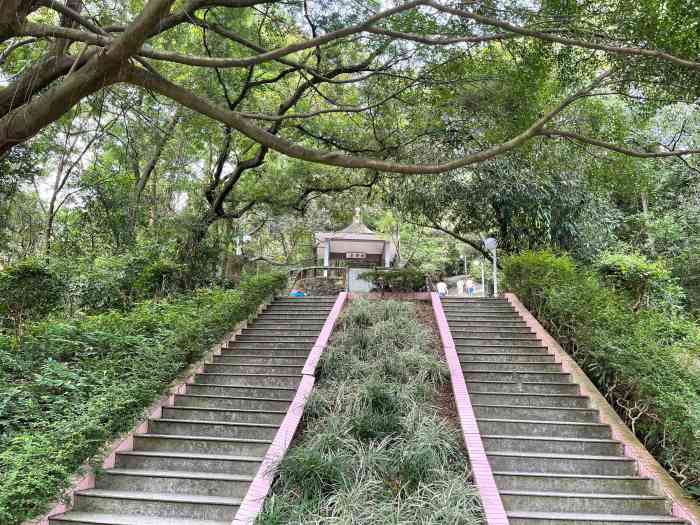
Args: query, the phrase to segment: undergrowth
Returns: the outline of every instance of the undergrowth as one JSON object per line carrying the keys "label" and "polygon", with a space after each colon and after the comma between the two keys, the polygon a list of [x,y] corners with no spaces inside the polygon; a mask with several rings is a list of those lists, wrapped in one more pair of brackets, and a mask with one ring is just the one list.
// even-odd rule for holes
{"label": "undergrowth", "polygon": [[469,468],[458,427],[444,415],[440,406],[439,391],[449,381],[447,368],[430,349],[434,343],[433,334],[416,320],[413,305],[405,302],[356,300],[351,303],[340,321],[339,331],[319,363],[319,381],[305,409],[302,432],[279,466],[272,493],[257,521],[258,525],[305,524],[435,524],[468,525],[482,523],[479,497],[469,478]]}
{"label": "undergrowth", "polygon": [[27,327],[22,339],[0,336],[0,524],[16,525],[45,511],[50,501],[66,489],[74,473],[89,457],[98,459],[105,442],[130,429],[175,377],[237,323],[251,316],[262,302],[285,284],[285,276],[276,274],[247,279],[237,290],[203,290],[162,301],[146,301],[127,312],[115,311],[63,321],[46,321]]}

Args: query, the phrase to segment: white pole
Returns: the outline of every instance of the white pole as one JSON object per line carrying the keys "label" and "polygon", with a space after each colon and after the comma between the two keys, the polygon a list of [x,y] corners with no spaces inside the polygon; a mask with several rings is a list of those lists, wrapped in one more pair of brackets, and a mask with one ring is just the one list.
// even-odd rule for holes
{"label": "white pole", "polygon": [[481,271],[482,291],[482,297],[486,298],[485,287],[485,261],[482,255],[481,265],[480,263]]}
{"label": "white pole", "polygon": [[493,297],[497,297],[498,292],[497,291],[497,263],[496,250],[494,249],[492,253],[493,261]]}

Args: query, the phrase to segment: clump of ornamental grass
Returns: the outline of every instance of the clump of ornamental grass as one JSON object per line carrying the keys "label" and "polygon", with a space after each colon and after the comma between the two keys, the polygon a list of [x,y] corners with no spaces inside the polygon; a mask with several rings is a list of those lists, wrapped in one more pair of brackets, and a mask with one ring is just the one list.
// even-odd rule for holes
{"label": "clump of ornamental grass", "polygon": [[319,363],[319,381],[305,408],[302,433],[277,468],[277,479],[257,523],[261,525],[294,524],[412,524],[471,525],[483,523],[479,498],[470,478],[469,464],[456,423],[439,414],[439,392],[448,382],[447,368],[431,350],[434,343],[433,334],[415,318],[414,305],[405,302],[356,300],[346,309],[339,323],[341,329]]}

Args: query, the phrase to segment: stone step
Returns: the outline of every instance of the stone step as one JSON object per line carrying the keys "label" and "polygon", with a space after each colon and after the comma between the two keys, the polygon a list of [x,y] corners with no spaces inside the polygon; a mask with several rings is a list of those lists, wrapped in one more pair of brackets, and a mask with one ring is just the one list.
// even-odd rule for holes
{"label": "stone step", "polygon": [[627,495],[599,493],[595,494],[584,494],[565,492],[540,492],[507,490],[500,492],[504,506],[507,510],[517,512],[549,512],[588,513],[592,512],[614,514],[653,515],[659,515],[667,512],[665,499],[659,496],[645,495]]}
{"label": "stone step", "polygon": [[255,324],[262,322],[271,322],[294,323],[310,321],[317,323],[325,323],[328,316],[327,314],[284,314],[272,312],[265,312],[256,317]]}
{"label": "stone step", "polygon": [[213,363],[220,364],[234,364],[238,365],[243,364],[270,365],[295,365],[303,367],[307,356],[305,355],[296,355],[289,353],[268,353],[237,352],[233,353],[213,356]]}
{"label": "stone step", "polygon": [[288,321],[282,320],[270,320],[260,319],[255,321],[249,328],[267,328],[267,327],[279,329],[292,330],[299,328],[314,329],[320,332],[326,321],[312,321],[304,320],[296,321],[292,320]]}
{"label": "stone step", "polygon": [[452,335],[456,346],[504,347],[509,348],[519,348],[528,347],[543,348],[542,342],[534,337],[517,337],[485,338],[477,336]]}
{"label": "stone step", "polygon": [[280,425],[287,411],[266,411],[246,409],[227,409],[218,407],[214,408],[196,408],[174,406],[162,408],[162,417],[168,419],[217,421],[243,423],[258,423],[265,424]]}
{"label": "stone step", "polygon": [[462,365],[462,370],[466,372],[477,369],[484,371],[501,371],[534,372],[558,372],[562,371],[561,364],[552,362],[535,362],[520,360],[508,361],[478,360],[465,359],[464,361],[460,358]]}
{"label": "stone step", "polygon": [[274,375],[258,374],[236,374],[214,373],[202,373],[196,375],[194,379],[196,384],[214,384],[230,386],[247,387],[258,387],[262,386],[269,387],[296,387],[300,381],[302,375],[298,374],[278,374]]}
{"label": "stone step", "polygon": [[249,439],[272,440],[277,433],[278,425],[266,424],[240,423],[215,422],[203,420],[182,420],[161,418],[149,420],[149,433],[172,435],[197,436]]}
{"label": "stone step", "polygon": [[451,329],[477,329],[481,328],[490,331],[502,329],[507,330],[511,329],[518,330],[526,330],[531,331],[525,321],[513,318],[515,319],[505,321],[497,320],[485,320],[481,321],[465,320],[456,319],[448,320]]}
{"label": "stone step", "polygon": [[446,312],[446,317],[450,326],[454,322],[477,322],[481,323],[486,322],[491,322],[498,325],[502,322],[509,323],[518,322],[523,323],[522,318],[516,313],[486,313]]}
{"label": "stone step", "polygon": [[472,334],[487,337],[493,334],[506,336],[521,335],[535,335],[527,325],[519,326],[502,326],[498,325],[494,326],[486,326],[482,323],[479,323],[473,326],[460,326],[460,323],[451,323],[450,327],[452,334]]}
{"label": "stone step", "polygon": [[513,332],[489,331],[483,331],[477,332],[467,329],[452,329],[451,332],[454,340],[461,339],[484,341],[509,341],[507,342],[532,341],[537,342],[539,340],[535,334],[531,332]]}
{"label": "stone step", "polygon": [[214,384],[196,383],[186,384],[186,394],[234,397],[250,397],[291,401],[294,397],[296,391],[296,387],[258,386],[237,386]]}
{"label": "stone step", "polygon": [[271,342],[276,343],[277,346],[282,347],[286,346],[288,344],[308,344],[313,345],[317,338],[317,335],[305,335],[283,336],[270,335],[270,332],[265,331],[266,335],[248,335],[244,333],[235,337],[235,341],[240,342]]}
{"label": "stone step", "polygon": [[611,433],[609,426],[600,423],[572,422],[561,421],[525,420],[498,418],[477,418],[479,427],[482,434],[513,436],[527,436],[569,438],[611,439]]}
{"label": "stone step", "polygon": [[617,441],[609,439],[561,438],[518,436],[482,435],[485,450],[497,452],[534,452],[562,454],[601,455],[605,456],[622,455],[623,451],[622,445]]}
{"label": "stone step", "polygon": [[257,336],[259,335],[265,337],[287,338],[300,336],[303,337],[318,337],[320,330],[313,328],[295,328],[289,329],[273,327],[259,327],[255,326],[253,327],[244,329],[241,335],[244,336]]}
{"label": "stone step", "polygon": [[224,497],[244,498],[249,486],[254,477],[250,475],[238,475],[181,471],[167,471],[132,469],[115,469],[104,470],[97,475],[95,488],[101,489],[179,494],[189,494]]}
{"label": "stone step", "polygon": [[636,461],[622,456],[589,456],[562,454],[505,452],[493,452],[487,451],[487,456],[492,469],[496,471],[506,471],[548,473],[610,475],[634,476],[637,472]]}
{"label": "stone step", "polygon": [[503,393],[528,394],[549,394],[572,395],[580,395],[580,387],[572,382],[562,383],[546,383],[534,381],[535,382],[498,381],[478,380],[466,380],[469,392],[480,393],[486,392]]}
{"label": "stone step", "polygon": [[327,317],[332,308],[331,306],[319,305],[277,305],[273,304],[265,310],[265,313],[288,314],[303,314],[308,315],[312,314],[319,315],[324,315]]}
{"label": "stone step", "polygon": [[73,511],[50,519],[49,523],[55,525],[230,525],[230,521],[206,520],[179,518],[162,518],[154,516],[148,516],[117,514],[90,512],[78,512]]}
{"label": "stone step", "polygon": [[272,338],[264,339],[260,339],[260,337],[252,338],[245,336],[238,336],[234,342],[229,343],[228,348],[232,349],[239,348],[257,348],[261,350],[283,350],[287,351],[291,349],[296,350],[305,350],[307,354],[311,349],[317,338],[296,338],[285,340],[281,340]]}
{"label": "stone step", "polygon": [[461,363],[487,362],[496,363],[531,363],[529,364],[540,363],[544,364],[551,363],[555,363],[555,357],[545,352],[547,351],[543,349],[534,352],[502,353],[496,353],[476,351],[472,352],[460,352],[458,355]]}
{"label": "stone step", "polygon": [[661,515],[654,516],[646,515],[606,514],[563,513],[541,512],[508,512],[509,525],[679,525],[686,524],[686,522],[669,516]]}
{"label": "stone step", "polygon": [[237,397],[213,396],[190,394],[179,394],[175,396],[175,406],[197,408],[212,408],[231,409],[236,410],[241,409],[245,410],[286,411],[290,405],[290,401],[251,397]]}
{"label": "stone step", "polygon": [[632,476],[589,475],[530,473],[495,471],[494,477],[499,489],[508,490],[556,491],[565,492],[590,493],[631,494],[652,494],[654,489],[653,481],[647,478]]}
{"label": "stone step", "polygon": [[490,342],[485,344],[474,344],[470,342],[463,342],[455,341],[455,346],[458,354],[479,353],[508,354],[518,354],[526,352],[542,352],[547,353],[547,349],[540,344],[512,344],[510,345]]}
{"label": "stone step", "polygon": [[264,342],[266,343],[243,343],[234,341],[229,343],[227,347],[223,348],[221,352],[221,356],[234,356],[242,354],[252,354],[254,353],[268,355],[274,355],[293,356],[306,358],[313,346],[307,343],[299,344],[280,345],[276,343]]}
{"label": "stone step", "polygon": [[477,418],[500,419],[537,420],[568,422],[598,422],[599,419],[597,410],[586,408],[539,407],[525,407],[514,405],[492,405],[472,404]]}
{"label": "stone step", "polygon": [[472,404],[488,404],[521,406],[538,407],[551,407],[588,408],[589,402],[588,397],[577,395],[547,394],[535,394],[513,393],[509,394],[500,392],[486,392],[476,393],[472,392],[470,396]]}
{"label": "stone step", "polygon": [[571,382],[571,378],[570,374],[562,372],[522,372],[515,370],[493,371],[476,369],[464,370],[464,376],[467,381],[501,381],[524,382],[562,383]]}
{"label": "stone step", "polygon": [[241,374],[290,375],[301,374],[303,366],[303,362],[300,364],[260,364],[245,362],[235,364],[221,363],[208,363],[204,365],[204,369],[205,373]]}
{"label": "stone step", "polygon": [[74,510],[82,512],[119,513],[150,516],[212,520],[232,520],[240,504],[240,499],[229,497],[224,498],[211,496],[184,495],[163,493],[150,493],[126,491],[115,491],[95,489],[91,489],[75,493]]}
{"label": "stone step", "polygon": [[220,438],[201,436],[138,434],[135,437],[134,451],[117,453],[117,465],[121,468],[134,468],[156,470],[166,470],[239,474],[255,474],[262,458],[266,454],[271,443],[271,440]]}

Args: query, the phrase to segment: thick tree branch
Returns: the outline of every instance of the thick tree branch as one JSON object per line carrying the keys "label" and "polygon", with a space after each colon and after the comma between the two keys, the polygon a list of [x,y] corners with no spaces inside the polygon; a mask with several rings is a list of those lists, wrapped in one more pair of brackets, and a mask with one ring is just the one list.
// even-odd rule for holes
{"label": "thick tree branch", "polygon": [[516,148],[537,135],[544,126],[574,102],[600,85],[611,73],[607,72],[600,75],[587,87],[568,97],[525,130],[511,139],[487,149],[466,155],[459,159],[445,163],[426,165],[411,165],[348,155],[336,152],[328,152],[307,148],[291,142],[251,123],[238,113],[229,111],[210,102],[165,79],[132,66],[126,77],[127,81],[163,95],[195,111],[233,127],[254,141],[290,157],[326,165],[349,168],[373,169],[378,171],[411,174],[442,173],[484,161]]}

